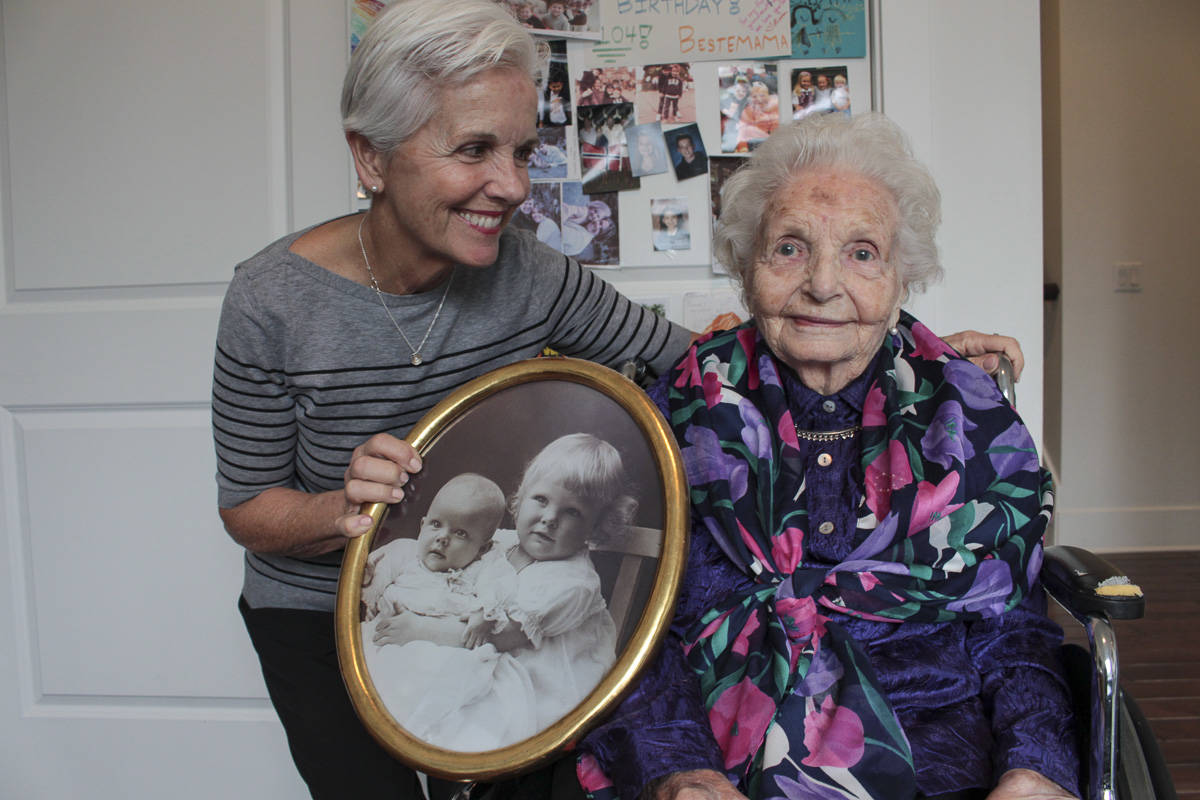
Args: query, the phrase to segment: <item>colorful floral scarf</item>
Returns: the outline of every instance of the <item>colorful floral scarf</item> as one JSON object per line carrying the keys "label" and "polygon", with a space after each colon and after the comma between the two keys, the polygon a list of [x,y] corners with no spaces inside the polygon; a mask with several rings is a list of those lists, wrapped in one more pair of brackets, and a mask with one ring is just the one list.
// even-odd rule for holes
{"label": "colorful floral scarf", "polygon": [[797,437],[776,361],[752,323],[696,344],[675,368],[669,398],[670,422],[681,447],[691,491],[693,524],[702,524],[733,562],[756,580],[752,588],[709,611],[685,638],[685,658],[696,673],[728,777],[751,798],[912,798],[917,792],[908,742],[862,648],[836,622],[841,614],[889,622],[967,621],[1000,615],[1020,603],[1041,566],[1041,539],[1052,508],[1051,484],[1040,465],[1029,433],[986,375],[905,313],[866,394],[861,435],[865,514],[873,529],[845,560],[832,568],[805,566],[807,527]]}

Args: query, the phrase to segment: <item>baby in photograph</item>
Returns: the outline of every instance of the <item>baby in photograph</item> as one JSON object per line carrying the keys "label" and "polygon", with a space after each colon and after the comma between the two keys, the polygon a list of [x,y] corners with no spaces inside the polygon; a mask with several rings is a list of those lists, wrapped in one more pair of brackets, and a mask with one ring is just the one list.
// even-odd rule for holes
{"label": "baby in photograph", "polygon": [[513,656],[527,672],[537,700],[533,708],[537,730],[547,728],[580,703],[598,684],[615,662],[616,632],[587,544],[616,535],[629,528],[638,503],[626,491],[626,479],[619,451],[609,443],[589,434],[579,433],[561,437],[548,444],[531,460],[509,507],[516,529],[497,531],[485,563],[504,561],[516,572],[516,591],[497,619],[480,612],[472,613],[467,632],[467,643],[488,642]]}
{"label": "baby in photograph", "polygon": [[473,751],[492,749],[516,742],[535,733],[528,709],[534,700],[528,675],[515,660],[488,643],[470,649],[463,646],[464,622],[473,614],[482,619],[503,619],[499,606],[509,601],[516,588],[515,570],[500,561],[486,563],[480,556],[487,551],[505,510],[504,494],[492,480],[470,473],[456,476],[441,487],[422,520],[417,539],[396,539],[369,554],[361,596],[365,607],[362,635],[364,655],[369,674],[389,713],[411,734],[432,744],[456,750]]}
{"label": "baby in photograph", "polygon": [[[454,562],[455,575],[438,585],[440,593],[457,595],[457,600],[423,605],[456,609],[449,613],[423,613],[408,603],[394,616],[396,592],[378,588],[414,570],[395,568],[401,553],[378,558],[370,585],[363,592],[364,603],[378,596],[378,618],[364,622],[363,642],[371,675],[390,669],[405,684],[380,693],[396,720],[417,737],[452,750],[473,751],[507,746],[550,726],[582,701],[614,665],[617,635],[587,543],[619,533],[630,525],[637,503],[627,492],[621,457],[615,447],[589,434],[572,434],[552,441],[532,459],[509,506],[516,528],[479,536]],[[426,518],[442,516],[439,493]],[[474,527],[487,529],[491,515]],[[462,677],[451,679],[451,663]],[[454,649],[471,656],[453,656]]]}

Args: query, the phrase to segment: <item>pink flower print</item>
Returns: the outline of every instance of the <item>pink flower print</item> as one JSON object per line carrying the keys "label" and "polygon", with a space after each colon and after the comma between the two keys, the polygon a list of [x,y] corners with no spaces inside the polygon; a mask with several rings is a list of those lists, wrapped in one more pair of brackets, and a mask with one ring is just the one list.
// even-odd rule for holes
{"label": "pink flower print", "polygon": [[870,389],[864,402],[863,417],[862,423],[864,427],[878,427],[886,424],[886,418],[884,411],[885,398],[881,389],[878,384],[873,384]]}
{"label": "pink flower print", "polygon": [[757,333],[756,328],[748,327],[737,331],[736,337],[747,359],[747,388],[752,391],[758,388],[759,382],[759,374],[757,364],[754,355]]}
{"label": "pink flower print", "polygon": [[927,528],[936,520],[960,508],[963,503],[951,503],[958,487],[959,475],[956,471],[946,475],[939,484],[935,485],[927,481],[923,481],[918,484],[915,507],[910,520],[908,537]]}
{"label": "pink flower print", "polygon": [[936,361],[943,355],[956,356],[956,352],[945,342],[938,337],[928,328],[920,323],[915,323],[912,328],[915,347],[914,354],[925,360]]}
{"label": "pink flower print", "polygon": [[882,582],[873,573],[867,572],[859,572],[858,577],[861,585],[864,592],[870,592],[873,588]]}
{"label": "pink flower print", "polygon": [[764,567],[768,571],[773,571],[773,569],[768,561],[765,557],[758,543],[752,535],[747,531],[739,520],[737,523],[739,533],[743,542],[753,555],[756,561]]}
{"label": "pink flower print", "polygon": [[852,767],[860,761],[864,752],[864,731],[862,721],[854,711],[848,708],[835,705],[832,696],[826,696],[819,709],[811,707],[804,721],[804,744],[810,753],[800,763],[814,767]]}
{"label": "pink flower print", "polygon": [[771,544],[773,560],[779,572],[783,574],[791,574],[796,568],[803,554],[804,531],[795,527],[789,527],[773,538]]}
{"label": "pink flower print", "polygon": [[818,612],[816,603],[812,597],[784,598],[777,597],[775,604],[775,611],[786,630],[790,640],[797,641],[809,638],[814,634],[821,637],[826,631],[826,617]]}
{"label": "pink flower print", "polygon": [[799,449],[798,440],[792,415],[789,410],[783,413],[778,423],[776,432],[782,442],[787,445],[795,449]]}
{"label": "pink flower print", "polygon": [[889,442],[888,449],[867,466],[864,477],[866,500],[868,506],[878,519],[882,519],[890,510],[890,496],[892,492],[910,484],[913,478],[906,448],[900,441],[893,440]]}
{"label": "pink flower print", "polygon": [[738,634],[732,646],[732,651],[737,654],[743,657],[748,656],[751,638],[760,627],[759,617],[756,615],[751,615],[746,621],[742,629]]}
{"label": "pink flower print", "polygon": [[723,692],[709,712],[710,725],[724,756],[724,767],[728,770],[742,763],[755,753],[764,741],[765,735],[776,711],[775,703],[748,678],[743,678],[740,682]]}
{"label": "pink flower print", "polygon": [[721,376],[714,371],[710,370],[704,372],[702,377],[703,391],[707,408],[712,408],[721,402],[722,394],[722,389]]}
{"label": "pink flower print", "polygon": [[581,754],[576,766],[577,777],[584,790],[589,793],[612,787],[613,783],[603,771],[595,758],[590,754]]}
{"label": "pink flower print", "polygon": [[693,345],[685,354],[681,364],[680,373],[674,384],[675,388],[682,388],[686,386],[694,387],[701,385],[701,381],[699,364],[697,358],[697,350]]}
{"label": "pink flower print", "polygon": [[[696,643],[712,637],[719,628],[724,625],[732,610],[722,613],[709,622],[695,639]],[[689,644],[684,646],[685,652],[689,652],[693,645]]]}

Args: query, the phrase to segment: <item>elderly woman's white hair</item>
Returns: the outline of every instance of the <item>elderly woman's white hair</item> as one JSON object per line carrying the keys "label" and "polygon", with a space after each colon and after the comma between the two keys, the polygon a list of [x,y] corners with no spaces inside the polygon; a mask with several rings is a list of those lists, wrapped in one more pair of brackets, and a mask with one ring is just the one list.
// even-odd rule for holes
{"label": "elderly woman's white hair", "polygon": [[791,125],[780,128],[755,150],[747,164],[727,179],[721,195],[721,213],[713,244],[715,258],[726,267],[746,292],[755,263],[763,256],[765,226],[775,210],[770,206],[779,190],[797,173],[812,167],[837,167],[853,171],[875,180],[891,192],[898,204],[899,218],[890,258],[906,291],[919,292],[942,275],[935,235],[941,220],[940,193],[928,169],[914,158],[906,136],[896,124],[881,114],[871,113],[850,117],[840,114],[810,115]]}
{"label": "elderly woman's white hair", "polygon": [[401,0],[385,9],[369,28],[355,50],[344,80],[341,103],[344,131],[360,133],[376,150],[388,154],[418,131],[438,111],[437,94],[444,88],[462,85],[491,68],[513,68],[528,73],[536,85],[540,80],[547,52],[503,7],[489,0]]}

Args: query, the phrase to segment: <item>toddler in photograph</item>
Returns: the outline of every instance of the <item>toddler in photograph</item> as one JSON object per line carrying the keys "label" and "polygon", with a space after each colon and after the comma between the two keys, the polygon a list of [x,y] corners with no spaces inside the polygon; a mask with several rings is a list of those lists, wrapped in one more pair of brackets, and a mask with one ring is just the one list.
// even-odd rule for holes
{"label": "toddler in photograph", "polygon": [[[475,611],[468,624],[467,643],[489,643],[514,657],[529,676],[537,703],[531,707],[537,730],[547,728],[579,704],[594,689],[615,663],[616,633],[587,544],[617,534],[630,526],[637,503],[626,491],[626,479],[620,455],[614,446],[592,435],[580,433],[557,438],[540,451],[529,464],[510,506],[515,529],[497,531],[484,563],[504,562],[516,571],[516,591],[498,617]],[[503,573],[492,570],[486,579]]]}

